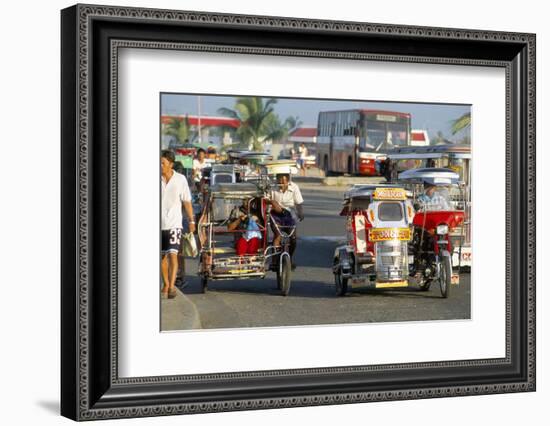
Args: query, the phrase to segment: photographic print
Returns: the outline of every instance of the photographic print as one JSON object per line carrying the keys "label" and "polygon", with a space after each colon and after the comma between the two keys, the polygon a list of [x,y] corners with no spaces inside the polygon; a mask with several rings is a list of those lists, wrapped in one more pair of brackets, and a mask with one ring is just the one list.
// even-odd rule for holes
{"label": "photographic print", "polygon": [[471,271],[473,259],[471,241],[471,104],[452,104],[296,98],[180,93],[160,93],[160,110],[161,230],[160,277],[161,331],[443,320],[466,320],[471,318]]}
{"label": "photographic print", "polygon": [[[151,416],[535,391],[535,310],[535,108],[535,34],[137,8],[76,5],[62,11],[62,116],[61,413],[74,420]],[[168,354],[180,354],[185,361],[158,362]]]}

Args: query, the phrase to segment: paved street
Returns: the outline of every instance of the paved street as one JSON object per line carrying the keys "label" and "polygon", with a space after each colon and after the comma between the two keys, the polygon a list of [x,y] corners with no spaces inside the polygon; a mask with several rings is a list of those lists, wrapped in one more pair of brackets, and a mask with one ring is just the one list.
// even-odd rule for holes
{"label": "paved street", "polygon": [[344,297],[336,297],[331,266],[333,251],[344,233],[344,218],[338,216],[344,187],[327,187],[311,182],[300,184],[305,201],[306,219],[298,226],[299,238],[296,260],[298,267],[293,273],[290,296],[282,297],[276,287],[275,274],[270,272],[265,280],[241,280],[209,282],[208,292],[199,294],[199,281],[196,275],[197,259],[187,259],[187,266],[189,286],[183,291],[195,306],[200,317],[201,328],[223,328],[375,322],[388,321],[459,319],[470,318],[470,274],[462,274],[460,285],[453,285],[449,299],[441,299],[438,285],[434,284],[429,291],[423,292],[413,288],[398,290],[368,290],[364,288],[353,289]]}

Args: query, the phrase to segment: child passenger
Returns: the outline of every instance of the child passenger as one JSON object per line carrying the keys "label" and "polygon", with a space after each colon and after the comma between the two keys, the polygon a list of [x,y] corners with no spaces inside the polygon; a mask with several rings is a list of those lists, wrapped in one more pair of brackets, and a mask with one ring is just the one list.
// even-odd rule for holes
{"label": "child passenger", "polygon": [[235,248],[238,256],[251,255],[255,255],[260,247],[262,236],[259,225],[258,224],[259,220],[257,215],[251,213],[245,203],[239,210],[237,218],[228,224],[228,230],[232,231],[235,230],[243,230],[242,235],[237,239]]}

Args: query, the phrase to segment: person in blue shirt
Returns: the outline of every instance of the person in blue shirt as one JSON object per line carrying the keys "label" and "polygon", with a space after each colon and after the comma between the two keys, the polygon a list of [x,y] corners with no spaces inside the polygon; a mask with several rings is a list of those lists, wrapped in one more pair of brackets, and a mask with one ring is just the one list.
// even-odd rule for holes
{"label": "person in blue shirt", "polygon": [[444,194],[439,191],[437,186],[429,183],[424,183],[424,193],[420,195],[417,199],[417,201],[420,205],[420,209],[425,211],[438,210],[451,210],[447,199]]}

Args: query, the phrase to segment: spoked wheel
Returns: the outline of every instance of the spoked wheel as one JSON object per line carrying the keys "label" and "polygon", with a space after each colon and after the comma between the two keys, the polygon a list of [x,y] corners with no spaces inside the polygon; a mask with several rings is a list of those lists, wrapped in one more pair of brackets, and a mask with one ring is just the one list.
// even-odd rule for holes
{"label": "spoked wheel", "polygon": [[272,257],[272,262],[269,268],[272,271],[276,273],[276,279],[277,289],[281,291],[281,282],[279,270],[279,266],[280,258],[277,258],[277,256]]}
{"label": "spoked wheel", "polygon": [[276,274],[277,280],[276,278],[277,285],[277,289],[281,291],[282,291],[282,283],[281,274],[280,274],[278,266],[277,265]]}
{"label": "spoked wheel", "polygon": [[443,298],[448,298],[450,291],[452,275],[452,267],[451,258],[449,253],[443,253],[441,261],[441,265],[439,281],[440,286],[441,294]]}
{"label": "spoked wheel", "polygon": [[200,293],[205,293],[207,289],[207,285],[208,281],[207,277],[205,275],[201,275],[200,280]]}
{"label": "spoked wheel", "polygon": [[281,256],[280,260],[280,267],[277,271],[277,284],[278,288],[283,296],[288,296],[290,289],[291,269],[291,265],[290,256],[286,255],[287,256]]}
{"label": "spoked wheel", "polygon": [[336,291],[337,296],[344,296],[346,293],[348,289],[348,278],[343,278],[341,269],[338,269],[338,270],[334,275]]}

